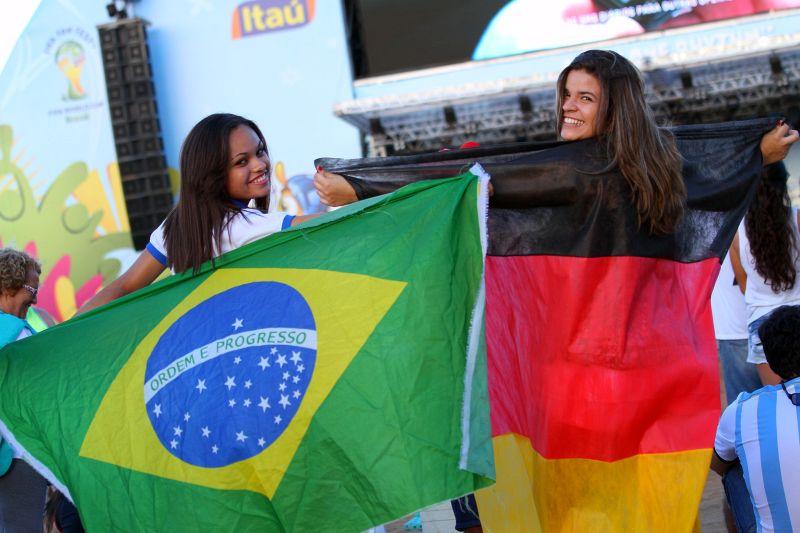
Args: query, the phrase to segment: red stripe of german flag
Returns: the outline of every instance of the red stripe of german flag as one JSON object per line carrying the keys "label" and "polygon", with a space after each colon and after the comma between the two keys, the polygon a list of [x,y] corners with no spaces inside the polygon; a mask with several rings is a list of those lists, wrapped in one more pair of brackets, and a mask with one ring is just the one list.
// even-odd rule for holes
{"label": "red stripe of german flag", "polygon": [[[577,257],[532,255],[487,258],[487,333],[489,383],[498,485],[478,497],[484,527],[494,531],[540,529],[547,531],[688,529],[694,524],[720,408],[717,358],[708,299],[720,264],[716,258],[690,263],[642,257]],[[513,517],[536,517],[521,524]]]}

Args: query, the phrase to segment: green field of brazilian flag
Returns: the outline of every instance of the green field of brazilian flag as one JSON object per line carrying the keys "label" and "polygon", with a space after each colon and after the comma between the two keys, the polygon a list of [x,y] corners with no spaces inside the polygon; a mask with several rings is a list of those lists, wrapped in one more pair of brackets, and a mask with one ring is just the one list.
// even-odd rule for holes
{"label": "green field of brazilian flag", "polygon": [[10,344],[0,352],[0,431],[25,458],[76,503],[87,531],[359,531],[490,484],[493,474],[483,338],[483,273],[486,239],[486,178],[478,166],[461,177],[411,185],[391,194],[360,202],[226,254],[194,276],[178,275],[27,339]]}

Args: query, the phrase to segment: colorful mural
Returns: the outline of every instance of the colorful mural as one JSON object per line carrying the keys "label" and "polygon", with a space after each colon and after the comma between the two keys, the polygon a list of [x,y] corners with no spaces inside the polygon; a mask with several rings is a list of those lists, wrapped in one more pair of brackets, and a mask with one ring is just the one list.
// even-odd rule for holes
{"label": "colorful mural", "polygon": [[25,250],[43,264],[38,305],[60,322],[72,316],[77,308],[126,268],[134,258],[110,123],[102,64],[95,25],[107,20],[102,6],[91,0],[43,0],[17,44],[0,76],[0,244]]}
{"label": "colorful mural", "polygon": [[121,266],[120,261],[107,254],[116,250],[130,248],[130,236],[126,222],[120,224],[111,215],[113,208],[124,213],[117,164],[108,165],[107,171],[110,183],[117,184],[110,199],[104,195],[98,171],[90,171],[85,164],[80,162],[72,164],[63,170],[41,194],[36,194],[21,162],[22,153],[12,158],[13,133],[9,126],[0,124],[0,176],[5,176],[0,185],[0,244],[23,250],[41,261],[43,266],[38,304],[58,321],[66,320],[103,285],[117,276]]}
{"label": "colorful mural", "polygon": [[301,174],[293,176],[287,179],[286,174],[285,167],[282,162],[278,162],[275,166],[273,173],[273,177],[277,182],[279,187],[278,202],[278,210],[288,212],[297,215],[316,213],[324,211],[326,208],[320,201],[316,193],[313,183],[313,175],[307,174]]}

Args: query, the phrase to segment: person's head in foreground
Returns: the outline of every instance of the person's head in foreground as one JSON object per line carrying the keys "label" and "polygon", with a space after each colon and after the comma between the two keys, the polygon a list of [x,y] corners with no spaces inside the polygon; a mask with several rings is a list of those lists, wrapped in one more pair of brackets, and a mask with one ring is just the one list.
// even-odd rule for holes
{"label": "person's head in foreground", "polygon": [[800,376],[800,306],[790,305],[780,307],[771,313],[769,317],[759,328],[759,333],[767,362],[772,370],[785,381],[793,379]]}
{"label": "person's head in foreground", "polygon": [[39,284],[39,276],[41,272],[41,268],[38,262],[26,253],[9,248],[1,248],[0,253],[0,312],[24,319],[30,306],[36,303]]}
{"label": "person's head in foreground", "polygon": [[655,234],[664,234],[673,232],[682,218],[686,192],[681,173],[681,157],[669,132],[658,128],[652,112],[645,100],[643,77],[639,71],[629,60],[612,51],[590,50],[579,54],[560,74],[557,83],[557,124],[559,139],[573,141],[596,137],[606,145],[610,166],[618,168],[631,188],[640,225]]}

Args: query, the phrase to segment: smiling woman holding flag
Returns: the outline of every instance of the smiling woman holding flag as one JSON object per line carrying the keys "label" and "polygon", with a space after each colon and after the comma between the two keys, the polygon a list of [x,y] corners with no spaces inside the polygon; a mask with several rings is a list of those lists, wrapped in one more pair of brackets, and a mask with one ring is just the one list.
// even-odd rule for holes
{"label": "smiling woman holding flag", "polygon": [[279,232],[226,253],[213,266],[206,262],[197,274],[174,275],[0,351],[0,433],[33,460],[30,464],[78,506],[87,531],[360,531],[489,484],[492,467],[483,342],[483,279],[486,239],[487,177],[477,168],[448,180],[415,184],[390,195],[333,212],[292,231]]}
{"label": "smiling woman holding flag", "polygon": [[[560,141],[575,141],[595,138],[604,143],[609,160],[608,168],[619,168],[629,185],[637,208],[639,224],[645,223],[653,233],[668,233],[679,222],[686,194],[681,171],[682,158],[669,131],[659,128],[645,99],[643,79],[638,69],[624,57],[612,51],[590,50],[579,55],[560,73],[557,83],[557,130]],[[335,207],[345,205],[366,197],[387,192],[401,185],[402,181],[383,181],[365,186],[362,180],[349,179],[318,166],[314,179],[315,187],[323,203]],[[772,131],[763,136],[760,147],[764,166],[785,159],[792,144],[798,141],[800,135],[781,120]]]}
{"label": "smiling woman holding flag", "polygon": [[205,118],[193,127],[183,143],[180,160],[181,188],[178,202],[162,224],[154,231],[146,248],[132,266],[82,307],[81,313],[149,285],[167,268],[179,273],[189,270],[196,272],[203,263],[235,248],[317,216],[309,215],[295,217],[284,213],[268,213],[271,163],[265,138],[256,124],[248,119],[232,114],[214,114]]}
{"label": "smiling woman holding flag", "polygon": [[482,522],[492,530],[573,531],[602,529],[612,531],[689,530],[694,524],[707,470],[719,407],[718,364],[708,299],[713,282],[763,165],[783,159],[799,134],[787,125],[760,120],[726,124],[659,129],[646,103],[642,75],[628,60],[613,52],[594,50],[582,53],[561,73],[557,87],[557,131],[562,142],[489,147],[457,153],[384,158],[380,162],[324,159],[314,181],[322,201],[334,206],[382,193],[412,181],[446,176],[471,161],[479,161],[492,176],[494,189],[489,216],[489,252],[487,260],[487,346],[497,485],[477,495]]}

